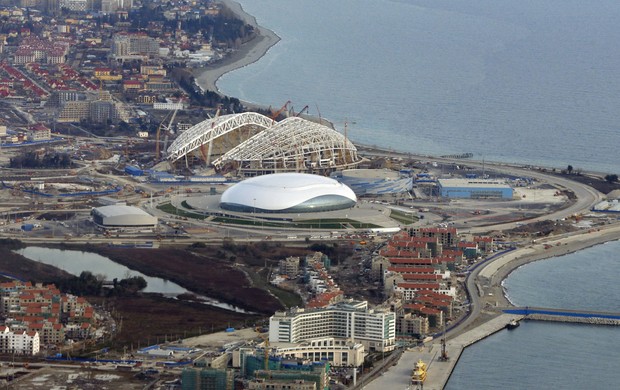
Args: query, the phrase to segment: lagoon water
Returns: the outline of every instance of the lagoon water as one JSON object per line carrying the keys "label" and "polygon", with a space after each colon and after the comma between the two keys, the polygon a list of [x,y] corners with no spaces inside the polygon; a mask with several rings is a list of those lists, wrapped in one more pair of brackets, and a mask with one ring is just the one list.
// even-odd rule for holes
{"label": "lagoon water", "polygon": [[617,76],[620,63],[620,2],[613,0],[587,2],[572,0],[283,0],[241,0],[242,7],[262,25],[274,31],[283,39],[258,62],[224,75],[216,85],[226,94],[277,108],[290,99],[297,111],[309,104],[311,114],[330,119],[341,132],[349,121],[348,134],[354,141],[423,154],[441,155],[470,152],[478,159],[537,164],[565,168],[569,163],[576,168],[620,174],[620,109],[620,80]]}
{"label": "lagoon water", "polygon": [[29,259],[53,266],[78,277],[84,271],[92,272],[95,275],[102,275],[104,279],[110,281],[116,278],[119,280],[135,276],[140,276],[144,278],[147,283],[147,287],[143,291],[149,293],[161,293],[167,295],[177,295],[189,292],[186,289],[174,283],[159,278],[147,276],[139,272],[132,270],[127,267],[114,262],[107,258],[98,254],[79,251],[48,248],[31,246],[16,251],[21,255]]}
{"label": "lagoon water", "polygon": [[[356,142],[415,153],[440,155],[470,152],[478,159],[574,168],[620,174],[620,77],[620,2],[613,0],[581,1],[571,0],[239,0],[243,6],[262,25],[275,31],[283,40],[256,63],[223,76],[217,87],[230,96],[278,108],[290,99],[296,111],[309,104],[311,114],[330,119],[341,132],[345,121],[350,123],[348,135]],[[465,350],[447,387],[451,389],[546,388],[613,388],[617,386],[617,352],[620,348],[620,328],[544,323],[527,323],[513,332],[501,332]],[[523,267],[508,279],[506,287],[515,304],[619,311],[613,276],[618,274],[617,255],[620,244],[611,243],[572,254],[573,261],[544,261]]]}
{"label": "lagoon water", "polygon": [[116,278],[120,280],[130,277],[137,276],[143,277],[147,283],[147,287],[142,291],[146,293],[159,293],[168,297],[175,297],[181,294],[192,294],[197,301],[212,306],[241,313],[252,313],[243,309],[217,300],[213,298],[196,294],[175,283],[156,277],[151,277],[114,262],[108,258],[94,253],[72,250],[66,250],[51,248],[29,246],[15,252],[29,259],[53,266],[78,277],[84,271],[91,272],[95,275],[101,275],[105,280],[110,281]]}

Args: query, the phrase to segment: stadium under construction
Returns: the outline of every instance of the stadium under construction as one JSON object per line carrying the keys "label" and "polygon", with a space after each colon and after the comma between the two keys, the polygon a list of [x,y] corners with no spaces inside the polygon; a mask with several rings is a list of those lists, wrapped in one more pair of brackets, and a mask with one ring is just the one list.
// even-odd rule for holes
{"label": "stadium under construction", "polygon": [[359,165],[362,160],[355,146],[346,136],[327,126],[298,117],[290,117],[277,122],[266,116],[252,112],[219,116],[200,122],[179,135],[167,149],[167,161],[174,166],[182,161],[187,169],[197,166],[213,166],[219,174],[230,174],[241,177],[247,177],[273,173],[294,172],[301,172],[327,175],[333,171],[353,168]]}

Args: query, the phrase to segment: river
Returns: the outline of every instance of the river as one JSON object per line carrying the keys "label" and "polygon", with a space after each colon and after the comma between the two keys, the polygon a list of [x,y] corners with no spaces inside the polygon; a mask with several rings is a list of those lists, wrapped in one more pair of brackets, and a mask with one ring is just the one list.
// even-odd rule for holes
{"label": "river", "polygon": [[181,294],[193,294],[199,302],[216,307],[241,313],[251,313],[238,307],[224,303],[212,298],[192,293],[179,285],[170,281],[155,277],[151,277],[114,262],[106,257],[93,253],[71,250],[66,250],[31,246],[15,251],[25,257],[31,260],[36,261],[56,267],[76,276],[79,276],[83,271],[88,271],[96,275],[102,275],[105,280],[110,281],[116,278],[120,280],[130,277],[137,276],[143,277],[147,283],[147,287],[142,291],[146,293],[160,293],[169,297],[175,297]]}

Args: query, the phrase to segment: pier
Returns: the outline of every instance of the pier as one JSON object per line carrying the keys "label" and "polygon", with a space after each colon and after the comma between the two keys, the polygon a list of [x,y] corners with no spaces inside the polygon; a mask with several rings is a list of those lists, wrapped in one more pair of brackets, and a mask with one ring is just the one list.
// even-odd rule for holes
{"label": "pier", "polygon": [[620,313],[593,311],[560,309],[533,307],[512,307],[502,309],[503,313],[521,316],[527,320],[552,321],[557,322],[576,323],[580,323],[592,325],[605,325],[620,326]]}
{"label": "pier", "polygon": [[436,339],[425,346],[410,348],[404,352],[397,363],[381,376],[370,383],[359,387],[369,390],[402,389],[415,389],[415,385],[411,385],[411,374],[414,366],[418,359],[422,359],[428,366],[426,380],[423,387],[426,390],[440,390],[444,388],[464,348],[477,342],[505,328],[512,319],[520,320],[525,316],[521,315],[504,313],[477,327],[447,341],[446,350],[448,357],[447,361],[441,361],[441,339]]}

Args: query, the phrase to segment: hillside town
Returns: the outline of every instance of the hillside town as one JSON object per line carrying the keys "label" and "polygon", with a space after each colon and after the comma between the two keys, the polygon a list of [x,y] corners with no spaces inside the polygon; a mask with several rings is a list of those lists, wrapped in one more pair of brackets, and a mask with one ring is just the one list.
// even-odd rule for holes
{"label": "hillside town", "polygon": [[[508,321],[505,309],[515,309],[504,293],[503,279],[521,264],[563,254],[617,238],[620,195],[617,177],[537,166],[473,161],[471,153],[431,157],[354,144],[349,138],[347,121],[342,131],[320,116],[308,116],[309,104],[295,110],[290,99],[281,108],[259,107],[208,89],[209,83],[196,81],[208,71],[235,65],[263,39],[275,43],[236,3],[226,0],[0,0],[0,387],[27,389],[48,388],[193,390],[246,389],[300,390],[359,389],[378,378],[405,388],[442,388],[464,347],[502,329],[514,329],[527,314],[517,313]],[[467,342],[449,343],[460,336]]]}
{"label": "hillside town", "polygon": [[2,143],[49,140],[58,132],[67,132],[71,124],[78,124],[83,128],[104,134],[106,126],[117,127],[117,134],[143,134],[145,138],[155,131],[165,112],[188,106],[191,102],[190,95],[203,94],[190,83],[192,68],[200,68],[219,60],[253,36],[252,27],[242,23],[218,3],[211,1],[192,2],[176,1],[161,3],[155,1],[131,2],[116,1],[92,2],[72,1],[27,2],[0,8],[0,95],[10,106],[16,117],[2,115]]}

